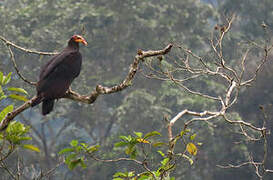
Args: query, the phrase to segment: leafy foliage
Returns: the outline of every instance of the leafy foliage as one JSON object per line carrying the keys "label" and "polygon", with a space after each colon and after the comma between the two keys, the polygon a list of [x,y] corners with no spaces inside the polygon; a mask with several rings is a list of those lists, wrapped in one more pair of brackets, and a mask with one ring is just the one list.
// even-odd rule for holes
{"label": "leafy foliage", "polygon": [[[132,135],[126,136],[120,136],[120,139],[124,140],[116,143],[115,142],[115,147],[124,147],[125,149],[125,153],[131,157],[129,158],[131,158],[135,159],[138,153],[138,151],[136,147],[139,144],[154,144],[148,140],[150,138],[157,135],[161,135],[159,132],[155,131],[151,132],[150,132],[144,135],[144,137],[143,138],[143,133],[139,132],[134,132],[135,136],[135,137],[130,136]],[[157,144],[158,146],[158,142],[156,142]]]}
{"label": "leafy foliage", "polygon": [[70,146],[71,147],[62,149],[59,153],[59,155],[66,154],[65,158],[65,162],[67,165],[69,169],[73,170],[76,166],[80,165],[82,168],[86,168],[86,161],[85,154],[87,154],[89,155],[97,151],[100,146],[99,145],[91,146],[85,143],[79,143],[78,140],[73,140],[70,142]]}
{"label": "leafy foliage", "polygon": [[[3,167],[4,161],[5,159],[9,158],[16,149],[27,149],[31,151],[37,152],[41,152],[39,148],[31,144],[26,144],[26,142],[29,143],[29,141],[33,139],[28,135],[30,131],[30,127],[23,124],[21,122],[13,121],[8,126],[5,131],[0,132],[0,142],[1,146],[0,151],[0,162]],[[0,107],[3,107],[2,102],[8,97],[9,97],[14,100],[22,100],[21,98],[25,98],[24,100],[26,100],[25,96],[21,96],[16,94],[17,98],[14,98],[15,94],[9,94],[11,92],[16,92],[20,93],[29,94],[22,88],[7,87],[10,82],[12,73],[9,73],[6,77],[0,70]],[[3,108],[0,113],[0,122],[14,109],[14,105],[10,104]],[[7,96],[8,93],[9,95]]]}
{"label": "leafy foliage", "polygon": [[[21,101],[26,101],[28,100],[26,96],[22,95],[19,95],[22,94],[28,95],[27,91],[22,88],[11,87],[3,88],[4,87],[10,82],[11,78],[12,72],[8,73],[9,74],[5,76],[0,70],[0,101],[8,97],[9,98]],[[21,93],[19,94],[12,94],[15,92],[16,93]]]}

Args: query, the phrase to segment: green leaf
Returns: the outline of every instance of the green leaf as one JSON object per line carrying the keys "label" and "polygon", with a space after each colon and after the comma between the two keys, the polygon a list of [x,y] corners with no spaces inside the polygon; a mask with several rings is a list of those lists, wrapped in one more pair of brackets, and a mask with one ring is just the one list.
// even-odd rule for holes
{"label": "green leaf", "polygon": [[187,155],[183,154],[182,157],[183,157],[189,161],[189,162],[191,166],[193,164],[193,160],[189,157]]}
{"label": "green leaf", "polygon": [[8,97],[5,95],[0,95],[0,102],[3,98],[4,99]]}
{"label": "green leaf", "polygon": [[4,75],[3,76],[3,72],[0,71],[0,84],[2,84]]}
{"label": "green leaf", "polygon": [[180,135],[182,138],[185,133],[186,133],[183,129],[180,133]]}
{"label": "green leaf", "polygon": [[21,141],[28,140],[32,140],[32,137],[18,137],[18,140]]}
{"label": "green leaf", "polygon": [[96,145],[94,146],[90,146],[87,150],[88,153],[92,153],[96,151],[98,151],[98,149],[100,146],[101,145]]}
{"label": "green leaf", "polygon": [[186,129],[184,130],[183,130],[180,132],[180,136],[183,137],[183,135],[188,134],[186,133],[190,132],[190,129]]}
{"label": "green leaf", "polygon": [[2,92],[3,94],[3,90],[1,84],[0,86],[0,94],[2,94],[3,96]]}
{"label": "green leaf", "polygon": [[0,102],[3,98],[4,99],[8,97],[6,95],[2,95],[1,97],[0,95]]}
{"label": "green leaf", "polygon": [[128,148],[130,147],[126,148],[125,153],[128,155],[130,155],[132,151],[131,152],[132,148]]}
{"label": "green leaf", "polygon": [[127,174],[122,172],[116,172],[113,176],[114,178],[121,177],[127,177]]}
{"label": "green leaf", "polygon": [[162,152],[163,151],[158,150],[157,152],[163,157],[166,155]]}
{"label": "green leaf", "polygon": [[80,145],[86,149],[88,148],[88,144],[86,143],[80,143]]}
{"label": "green leaf", "polygon": [[130,157],[134,159],[136,157],[137,151],[135,145],[131,145],[129,146],[125,149],[125,153],[128,155],[130,155]]}
{"label": "green leaf", "polygon": [[162,160],[161,163],[164,167],[169,161],[169,158],[166,158]]}
{"label": "green leaf", "polygon": [[141,138],[143,134],[142,132],[134,132],[134,133],[137,137]]}
{"label": "green leaf", "polygon": [[116,147],[120,147],[128,145],[128,143],[123,141],[115,143],[114,147],[115,146]]}
{"label": "green leaf", "polygon": [[84,161],[84,160],[82,156],[80,163],[81,166],[84,170],[87,166]]}
{"label": "green leaf", "polygon": [[7,135],[11,135],[15,136],[16,135],[21,136],[28,132],[29,132],[29,127],[25,127],[24,124],[23,124],[19,122],[13,121],[10,123],[9,124],[6,131],[9,134]]}
{"label": "green leaf", "polygon": [[135,175],[133,171],[132,171],[130,172],[129,172],[127,176],[130,177],[134,176]]}
{"label": "green leaf", "polygon": [[190,136],[190,140],[193,141],[195,138],[197,134],[196,133]]}
{"label": "green leaf", "polygon": [[4,85],[8,84],[11,78],[12,72],[10,72],[7,76],[3,76],[2,84]]}
{"label": "green leaf", "polygon": [[74,153],[69,154],[65,159],[65,163],[68,165],[70,163],[71,159],[74,159],[77,155],[77,154],[73,152]]}
{"label": "green leaf", "polygon": [[76,146],[75,149],[76,152],[80,152],[84,150],[85,149],[81,146]]}
{"label": "green leaf", "polygon": [[78,145],[78,141],[76,140],[72,140],[70,143],[70,144],[72,147],[76,147]]}
{"label": "green leaf", "polygon": [[80,159],[73,160],[69,162],[68,167],[71,171],[72,170],[83,161],[79,158]]}
{"label": "green leaf", "polygon": [[164,145],[168,145],[165,143],[161,142],[157,142],[152,144],[154,147],[158,147]]}
{"label": "green leaf", "polygon": [[60,155],[68,152],[73,152],[75,150],[72,148],[66,148],[62,149],[58,154]]}
{"label": "green leaf", "polygon": [[149,176],[143,175],[136,180],[150,180],[151,178]]}
{"label": "green leaf", "polygon": [[13,105],[10,105],[8,106],[1,111],[0,116],[0,123],[2,121],[9,112],[13,111]]}
{"label": "green leaf", "polygon": [[24,96],[23,96],[16,94],[11,94],[9,95],[8,96],[8,97],[16,100],[24,101],[25,102],[29,100]]}
{"label": "green leaf", "polygon": [[30,144],[23,144],[23,148],[28,149],[33,151],[40,152],[40,149],[37,147]]}
{"label": "green leaf", "polygon": [[13,91],[23,93],[27,95],[28,95],[27,91],[22,88],[9,87],[8,89],[9,91]]}
{"label": "green leaf", "polygon": [[127,136],[129,137],[125,136],[120,136],[121,139],[125,141],[130,142],[132,139],[131,135]]}
{"label": "green leaf", "polygon": [[152,136],[158,135],[161,136],[161,134],[160,133],[156,131],[154,131],[147,133],[144,137],[144,139],[146,139]]}

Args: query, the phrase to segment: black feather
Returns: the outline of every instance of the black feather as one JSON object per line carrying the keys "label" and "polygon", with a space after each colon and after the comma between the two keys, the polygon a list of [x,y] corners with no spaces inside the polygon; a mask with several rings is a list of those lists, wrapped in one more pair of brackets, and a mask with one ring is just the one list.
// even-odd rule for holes
{"label": "black feather", "polygon": [[46,115],[50,113],[53,109],[54,105],[54,100],[44,100],[42,104],[42,115]]}
{"label": "black feather", "polygon": [[45,115],[51,112],[53,108],[54,104],[54,100],[63,97],[66,92],[74,79],[78,76],[81,70],[82,57],[79,51],[79,43],[74,41],[73,36],[69,41],[67,47],[60,53],[56,55],[42,68],[36,88],[37,90],[37,99],[33,101],[32,106],[38,105],[43,100],[42,110],[42,114]]}

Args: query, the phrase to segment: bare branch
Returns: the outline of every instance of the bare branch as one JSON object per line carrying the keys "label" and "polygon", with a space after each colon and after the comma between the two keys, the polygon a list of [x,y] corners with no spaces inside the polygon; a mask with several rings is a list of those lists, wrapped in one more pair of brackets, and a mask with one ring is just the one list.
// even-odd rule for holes
{"label": "bare branch", "polygon": [[264,54],[263,58],[257,67],[254,73],[253,77],[248,80],[245,81],[240,84],[242,86],[249,85],[254,81],[256,80],[258,74],[265,63],[267,62],[268,58],[268,54],[271,50],[272,49],[268,49],[266,46],[264,49]]}
{"label": "bare branch", "polygon": [[55,55],[59,53],[57,52],[46,52],[38,51],[27,49],[13,43],[2,36],[0,36],[0,40],[4,42],[7,46],[13,46],[13,47],[18,49],[27,53],[42,55]]}
{"label": "bare branch", "polygon": [[200,96],[205,98],[214,100],[219,101],[220,101],[220,99],[216,97],[211,96],[200,92],[194,91],[190,89],[186,86],[185,86],[181,83],[179,81],[175,80],[171,74],[169,74],[169,78],[177,85],[191,94]]}
{"label": "bare branch", "polygon": [[235,119],[235,121],[231,120],[228,119],[226,115],[223,115],[224,119],[229,123],[233,124],[237,124],[246,126],[254,130],[262,133],[262,132],[266,130],[267,129],[263,127],[261,128],[256,127],[250,123],[248,123],[244,121],[240,120],[236,121]]}
{"label": "bare branch", "polygon": [[[248,161],[247,162],[241,163],[237,165],[230,164],[223,166],[225,165],[217,165],[217,167],[225,169],[234,168],[240,168],[240,167],[253,164],[253,163]],[[254,164],[258,165],[262,164],[260,163],[254,162]]]}
{"label": "bare branch", "polygon": [[163,55],[167,54],[171,49],[172,48],[172,44],[167,45],[164,49],[155,51],[145,51],[139,50],[138,55],[136,55],[133,62],[130,66],[129,72],[128,73],[125,79],[118,85],[111,87],[106,87],[99,85],[97,85],[96,90],[95,90],[89,95],[84,96],[80,95],[77,93],[72,91],[68,91],[65,95],[64,97],[67,98],[78,101],[90,104],[93,103],[100,94],[109,94],[121,91],[131,85],[133,79],[138,69],[138,65],[141,59],[142,60],[143,60],[148,57]]}
{"label": "bare branch", "polygon": [[15,61],[14,55],[10,47],[10,45],[7,45],[8,51],[9,49],[10,57],[10,58],[17,73],[20,78],[27,83],[31,85],[36,85],[37,83],[36,82],[32,82],[26,79],[20,72]]}

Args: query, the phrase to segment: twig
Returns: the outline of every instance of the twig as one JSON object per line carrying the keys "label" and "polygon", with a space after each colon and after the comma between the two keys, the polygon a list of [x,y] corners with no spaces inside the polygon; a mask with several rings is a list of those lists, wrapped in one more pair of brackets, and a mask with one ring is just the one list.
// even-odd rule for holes
{"label": "twig", "polygon": [[53,173],[54,173],[55,170],[59,167],[64,164],[64,160],[63,160],[60,162],[53,168],[44,173],[43,174],[42,169],[39,176],[37,179],[37,180],[41,180],[45,177],[47,177],[51,175]]}
{"label": "twig", "polygon": [[37,83],[36,82],[32,82],[26,79],[20,72],[15,61],[14,55],[10,47],[10,45],[7,45],[8,51],[9,49],[10,57],[10,58],[17,73],[20,78],[27,83],[31,85],[36,85]]}
{"label": "twig", "polygon": [[45,52],[33,50],[27,49],[13,43],[2,36],[0,36],[0,40],[1,40],[8,46],[13,46],[13,47],[18,49],[27,53],[42,55],[55,55],[59,53],[55,52]]}
{"label": "twig", "polygon": [[101,162],[112,162],[127,161],[131,161],[136,163],[144,167],[144,169],[146,169],[149,173],[153,175],[154,178],[156,178],[155,174],[147,167],[147,164],[145,160],[144,161],[140,161],[135,159],[128,158],[124,158],[110,159],[104,160],[106,159],[100,159],[90,154],[90,157],[95,160]]}
{"label": "twig", "polygon": [[5,162],[4,161],[0,161],[0,164],[2,168],[8,172],[8,173],[12,178],[12,179],[16,180],[16,177],[7,166]]}

